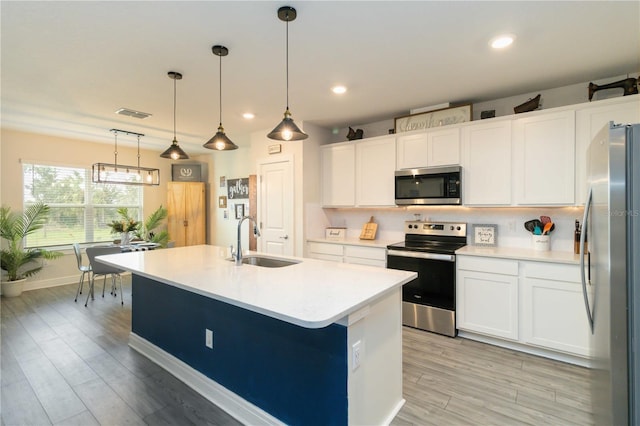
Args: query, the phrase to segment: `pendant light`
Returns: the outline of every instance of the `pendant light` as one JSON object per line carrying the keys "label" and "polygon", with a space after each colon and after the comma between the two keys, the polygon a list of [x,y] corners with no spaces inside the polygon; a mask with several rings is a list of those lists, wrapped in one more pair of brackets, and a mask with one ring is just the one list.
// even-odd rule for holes
{"label": "pendant light", "polygon": [[[109,130],[114,133],[114,147],[114,163],[96,163],[92,165],[92,181],[96,183],[156,186],[159,185],[159,169],[155,168],[140,167],[140,139],[144,134],[117,129]],[[132,135],[137,137],[137,166],[133,166],[118,164],[118,133],[123,133],[127,135]]]}
{"label": "pendant light", "polygon": [[287,6],[283,6],[278,9],[278,15],[279,19],[286,22],[286,98],[287,104],[283,120],[266,136],[271,139],[284,141],[297,140],[303,140],[309,137],[308,135],[302,132],[296,125],[291,117],[291,113],[289,109],[289,82],[288,59],[288,26],[289,22],[295,20],[297,15],[296,11],[293,7]]}
{"label": "pendant light", "polygon": [[222,123],[222,56],[228,56],[228,50],[226,47],[219,45],[213,45],[212,50],[213,54],[219,57],[219,85],[220,89],[219,94],[219,117],[220,115],[219,126],[217,132],[210,140],[203,145],[206,148],[216,150],[234,150],[238,148],[226,135],[223,128]]}
{"label": "pendant light", "polygon": [[182,74],[176,72],[170,71],[168,73],[168,77],[174,80],[174,101],[173,105],[174,129],[174,135],[173,140],[171,146],[160,155],[163,158],[169,158],[174,160],[183,159],[187,159],[190,157],[179,147],[176,137],[176,80],[182,79]]}

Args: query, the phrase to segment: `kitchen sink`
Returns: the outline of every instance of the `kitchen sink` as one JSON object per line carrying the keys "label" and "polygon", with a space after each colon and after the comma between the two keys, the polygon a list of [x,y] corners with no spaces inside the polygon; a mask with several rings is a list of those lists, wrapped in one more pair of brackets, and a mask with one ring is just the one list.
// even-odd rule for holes
{"label": "kitchen sink", "polygon": [[242,258],[242,263],[245,264],[270,268],[275,268],[288,266],[293,265],[299,263],[299,261],[294,261],[290,260],[267,257],[256,255],[249,255]]}

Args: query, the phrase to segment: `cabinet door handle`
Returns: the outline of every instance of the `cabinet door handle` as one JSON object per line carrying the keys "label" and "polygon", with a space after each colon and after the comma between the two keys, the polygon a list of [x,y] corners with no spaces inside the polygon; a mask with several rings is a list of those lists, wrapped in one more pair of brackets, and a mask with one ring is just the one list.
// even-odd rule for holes
{"label": "cabinet door handle", "polygon": [[186,220],[183,221],[183,226],[186,227],[188,227],[188,221]]}
{"label": "cabinet door handle", "polygon": [[279,237],[281,239],[287,240],[288,239],[288,235],[283,236]]}

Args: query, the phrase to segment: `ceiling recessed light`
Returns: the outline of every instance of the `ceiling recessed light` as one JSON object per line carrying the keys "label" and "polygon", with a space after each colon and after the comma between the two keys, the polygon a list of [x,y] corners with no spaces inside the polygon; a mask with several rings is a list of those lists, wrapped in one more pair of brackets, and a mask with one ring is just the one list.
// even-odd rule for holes
{"label": "ceiling recessed light", "polygon": [[251,119],[255,118],[255,115],[253,113],[248,112],[246,113],[242,114],[243,118],[247,119]]}
{"label": "ceiling recessed light", "polygon": [[492,48],[496,49],[500,49],[505,48],[511,45],[515,39],[515,35],[500,35],[500,36],[493,38],[489,43]]}
{"label": "ceiling recessed light", "polygon": [[346,93],[347,89],[345,86],[339,85],[331,88],[332,92],[336,94],[342,94]]}

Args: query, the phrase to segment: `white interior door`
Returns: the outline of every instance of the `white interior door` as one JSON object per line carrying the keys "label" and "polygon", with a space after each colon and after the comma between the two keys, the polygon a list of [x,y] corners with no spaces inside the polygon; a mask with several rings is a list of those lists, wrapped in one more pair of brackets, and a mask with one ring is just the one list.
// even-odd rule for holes
{"label": "white interior door", "polygon": [[294,256],[294,234],[293,212],[294,206],[293,200],[294,192],[292,159],[286,159],[272,162],[263,162],[259,164],[258,210],[261,236],[259,240],[259,251],[274,254]]}

